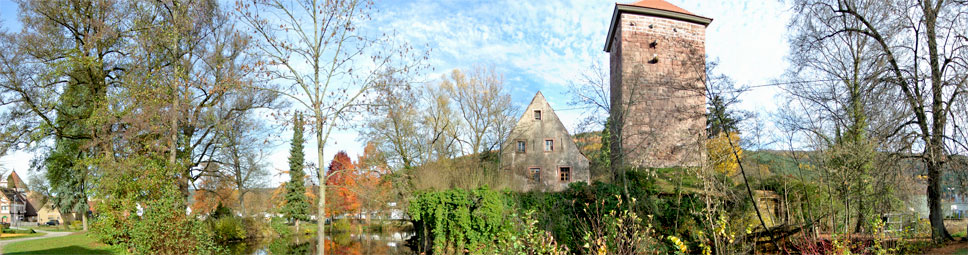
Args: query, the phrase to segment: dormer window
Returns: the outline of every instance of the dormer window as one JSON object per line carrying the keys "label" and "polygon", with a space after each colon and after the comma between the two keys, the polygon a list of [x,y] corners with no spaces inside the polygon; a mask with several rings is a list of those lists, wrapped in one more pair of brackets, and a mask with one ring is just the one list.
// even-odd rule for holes
{"label": "dormer window", "polygon": [[534,119],[537,120],[541,120],[542,118],[542,114],[541,110],[535,110],[533,111]]}

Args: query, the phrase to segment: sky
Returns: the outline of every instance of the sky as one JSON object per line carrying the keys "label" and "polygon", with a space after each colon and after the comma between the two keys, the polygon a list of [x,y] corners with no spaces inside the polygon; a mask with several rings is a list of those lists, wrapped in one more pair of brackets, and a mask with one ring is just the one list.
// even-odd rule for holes
{"label": "sky", "polygon": [[[454,69],[467,69],[477,66],[491,66],[504,75],[506,87],[511,93],[514,104],[524,108],[538,90],[542,92],[569,131],[574,131],[583,111],[567,104],[571,97],[567,92],[569,83],[575,81],[593,63],[607,61],[608,56],[603,49],[615,2],[594,0],[523,1],[518,0],[414,0],[410,1],[377,1],[375,8],[377,12],[369,27],[382,32],[387,32],[417,48],[430,50],[428,63],[432,69],[425,75],[436,79]],[[719,62],[718,71],[729,76],[739,85],[758,85],[770,83],[784,73],[788,65],[786,58],[788,48],[786,27],[792,15],[782,1],[769,0],[725,1],[687,0],[668,0],[669,2],[695,14],[713,19],[706,32],[706,54]],[[742,95],[739,107],[767,117],[777,108],[777,89],[771,86],[757,87]],[[324,156],[328,161],[337,150],[344,150],[353,157],[362,153],[363,143],[355,130],[340,130],[334,134]],[[273,176],[272,185],[276,185],[288,177],[277,173],[288,168],[288,146],[278,146],[270,156]],[[19,31],[21,25],[17,21],[17,7],[9,0],[0,0],[0,26],[7,31]],[[0,166],[13,170],[24,176],[33,155],[25,152],[14,152],[0,158]],[[317,162],[314,141],[306,144],[306,161]],[[279,136],[282,140],[291,137],[291,132]]]}

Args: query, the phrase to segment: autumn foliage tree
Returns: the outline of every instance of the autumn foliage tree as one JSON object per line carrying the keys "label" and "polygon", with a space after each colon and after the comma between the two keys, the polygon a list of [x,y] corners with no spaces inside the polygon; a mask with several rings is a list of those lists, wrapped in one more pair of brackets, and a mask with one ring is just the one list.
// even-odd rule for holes
{"label": "autumn foliage tree", "polygon": [[[392,173],[384,156],[377,148],[374,143],[367,143],[363,155],[359,156],[357,162],[357,184],[355,190],[359,196],[363,197],[361,206],[364,211],[375,212],[382,212],[386,211],[387,204],[393,200],[395,194],[392,183],[387,177]],[[372,217],[368,216],[367,221]]]}
{"label": "autumn foliage tree", "polygon": [[732,131],[729,137],[722,133],[710,138],[706,142],[706,147],[710,164],[716,172],[727,176],[731,176],[735,174],[739,166],[737,157],[742,158],[743,150],[740,148],[736,148],[735,155],[733,153],[733,145],[739,144],[740,140],[739,134]]}
{"label": "autumn foliage tree", "polygon": [[230,182],[222,181],[218,178],[214,177],[203,177],[197,189],[193,195],[193,201],[190,206],[192,214],[199,215],[207,215],[213,212],[220,205],[228,207],[237,207],[238,203],[238,191],[234,189]]}
{"label": "autumn foliage tree", "polygon": [[327,174],[326,185],[330,187],[327,191],[327,196],[331,195],[332,199],[327,202],[327,217],[349,213],[355,213],[360,209],[361,205],[358,195],[354,191],[357,185],[357,176],[355,164],[345,151],[339,151],[334,157],[327,169]]}

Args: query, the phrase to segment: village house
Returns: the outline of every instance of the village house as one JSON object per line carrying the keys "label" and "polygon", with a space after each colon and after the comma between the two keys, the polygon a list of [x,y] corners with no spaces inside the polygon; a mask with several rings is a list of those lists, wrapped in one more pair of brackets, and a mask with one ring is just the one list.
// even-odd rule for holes
{"label": "village house", "polygon": [[37,212],[37,222],[42,224],[52,220],[56,221],[61,224],[72,221],[74,219],[72,214],[63,215],[60,211],[58,207],[49,202],[39,207],[41,208]]}
{"label": "village house", "polygon": [[589,182],[590,177],[589,168],[589,160],[582,154],[565,127],[543,95],[539,91],[533,98],[522,116],[512,130],[509,137],[502,147],[502,168],[512,171],[512,185],[523,191],[531,190],[556,191],[564,190],[571,182]]}
{"label": "village house", "polygon": [[0,223],[5,223],[16,224],[20,222],[36,221],[37,211],[27,198],[26,193],[28,190],[25,184],[16,172],[12,172],[8,177],[0,181],[0,193],[3,193],[0,197]]}

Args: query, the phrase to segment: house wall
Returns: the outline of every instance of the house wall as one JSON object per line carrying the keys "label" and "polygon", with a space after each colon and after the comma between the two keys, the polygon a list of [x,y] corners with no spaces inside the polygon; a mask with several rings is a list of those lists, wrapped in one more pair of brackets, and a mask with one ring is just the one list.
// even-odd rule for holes
{"label": "house wall", "polygon": [[625,12],[619,14],[619,22],[612,35],[610,53],[611,109],[613,144],[612,151],[615,156],[624,155],[624,165],[653,167],[699,166],[705,155],[702,144],[706,124],[705,107],[706,100],[704,87],[705,73],[704,25],[672,19]]}
{"label": "house wall", "polygon": [[[504,143],[501,160],[504,167],[512,172],[511,178],[512,186],[522,190],[560,191],[566,188],[569,183],[578,181],[589,182],[589,161],[578,149],[567,130],[540,92],[535,97],[511,133],[508,140]],[[560,181],[559,167],[571,167],[570,181]],[[528,170],[533,167],[541,168],[539,182],[530,181]],[[554,151],[544,152],[544,143],[545,139],[553,139],[555,147]],[[523,153],[517,152],[517,141],[525,141],[527,150]],[[542,120],[535,120],[533,116],[533,110],[542,110]]]}

